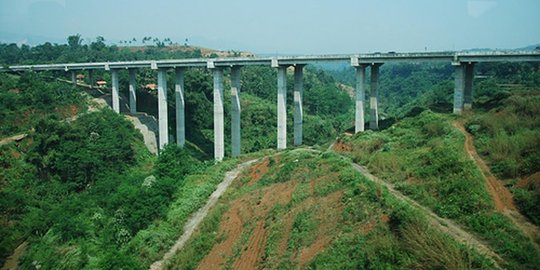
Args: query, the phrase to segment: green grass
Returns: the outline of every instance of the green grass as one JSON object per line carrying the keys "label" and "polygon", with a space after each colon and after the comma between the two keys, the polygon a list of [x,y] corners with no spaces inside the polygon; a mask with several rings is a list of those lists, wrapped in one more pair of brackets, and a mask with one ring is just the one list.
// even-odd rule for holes
{"label": "green grass", "polygon": [[352,151],[348,154],[356,161],[366,166],[375,174],[387,181],[393,182],[397,188],[410,197],[433,210],[440,216],[454,219],[487,241],[495,251],[507,261],[506,267],[511,269],[528,268],[540,264],[540,255],[529,240],[524,236],[508,218],[496,213],[479,170],[468,157],[463,148],[464,136],[449,124],[455,118],[426,111],[417,116],[405,119],[386,130],[377,133],[369,132],[357,134],[350,139],[342,138],[352,145]]}
{"label": "green grass", "polygon": [[[489,110],[480,112],[468,117],[466,126],[469,132],[475,136],[475,146],[483,159],[487,161],[493,173],[499,178],[504,180],[510,187],[518,180],[540,172],[540,128],[540,88],[520,89],[513,95],[507,94],[497,103],[501,104]],[[540,208],[538,204],[540,200],[540,184],[533,182],[521,187],[513,186],[511,190],[514,194],[514,199],[521,212],[537,225],[540,225]]]}
{"label": "green grass", "polygon": [[143,264],[148,266],[153,262],[160,259],[163,255],[174,243],[179,236],[183,233],[182,229],[189,216],[205,204],[209,197],[216,187],[223,179],[225,172],[231,170],[237,163],[238,159],[231,159],[210,167],[200,174],[187,176],[184,181],[183,185],[177,190],[170,205],[165,218],[157,221],[135,235],[127,246],[127,251],[143,262]]}

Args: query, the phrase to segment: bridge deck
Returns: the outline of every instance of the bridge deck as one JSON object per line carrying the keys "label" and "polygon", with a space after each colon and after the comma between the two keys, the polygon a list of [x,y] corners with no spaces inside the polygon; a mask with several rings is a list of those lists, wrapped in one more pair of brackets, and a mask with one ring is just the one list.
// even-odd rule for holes
{"label": "bridge deck", "polygon": [[250,57],[228,58],[217,58],[211,59],[207,58],[187,59],[154,60],[111,62],[72,63],[56,64],[26,65],[18,65],[10,66],[9,69],[13,71],[19,71],[32,70],[36,71],[55,70],[79,70],[102,69],[106,70],[115,69],[144,68],[156,69],[161,68],[192,67],[222,67],[256,65],[270,65],[268,66],[307,64],[331,62],[349,62],[353,65],[396,62],[450,62],[454,63],[463,62],[535,62],[540,61],[540,51],[504,51],[482,52],[432,52],[410,53],[397,53],[391,52],[385,53],[328,55],[283,56],[273,57]]}

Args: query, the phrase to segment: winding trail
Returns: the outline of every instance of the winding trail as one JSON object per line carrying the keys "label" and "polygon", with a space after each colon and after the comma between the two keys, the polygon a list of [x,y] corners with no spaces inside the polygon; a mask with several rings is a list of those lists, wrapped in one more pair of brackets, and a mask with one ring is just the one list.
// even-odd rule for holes
{"label": "winding trail", "polygon": [[2,267],[1,270],[14,270],[19,269],[19,262],[20,258],[24,255],[28,246],[28,242],[25,241],[17,247],[14,251],[12,255],[7,258]]}
{"label": "winding trail", "polygon": [[28,134],[26,133],[21,133],[23,134],[19,134],[4,138],[0,139],[0,146],[11,143],[11,142],[15,141],[19,141],[25,138]]}
{"label": "winding trail", "polygon": [[[487,244],[480,240],[474,235],[466,231],[453,221],[439,216],[431,210],[405,195],[396,189],[394,185],[381,179],[370,173],[368,169],[350,160],[351,167],[363,175],[369,180],[379,185],[386,187],[390,193],[394,195],[397,199],[402,200],[423,213],[426,217],[429,223],[443,232],[457,240],[476,249],[476,250],[482,254],[487,255],[497,269],[503,269],[499,266],[505,262],[503,258],[502,258],[490,248]],[[331,151],[344,158],[350,159],[333,149],[328,149]]]}
{"label": "winding trail", "polygon": [[226,173],[223,181],[219,184],[214,192],[210,196],[206,204],[191,216],[187,221],[183,229],[184,232],[176,242],[163,257],[161,260],[155,262],[150,266],[149,270],[161,270],[165,264],[177,251],[181,250],[203,220],[207,215],[209,211],[217,202],[220,197],[232,182],[241,172],[252,164],[258,161],[260,159],[254,159],[247,161],[240,164],[234,169]]}
{"label": "winding trail", "polygon": [[540,239],[540,230],[533,224],[528,221],[528,219],[519,212],[514,202],[512,194],[503,184],[503,183],[492,174],[487,164],[478,154],[474,145],[474,139],[472,135],[466,131],[461,121],[455,121],[451,124],[460,131],[465,137],[465,142],[464,147],[471,160],[475,162],[486,182],[486,186],[495,204],[496,210],[509,218],[531,241],[540,252],[540,246],[534,239]]}

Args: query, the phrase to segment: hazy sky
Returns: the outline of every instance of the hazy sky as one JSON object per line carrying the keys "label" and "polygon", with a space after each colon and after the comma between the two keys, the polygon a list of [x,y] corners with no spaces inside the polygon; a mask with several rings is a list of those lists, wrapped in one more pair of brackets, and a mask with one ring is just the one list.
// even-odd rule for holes
{"label": "hazy sky", "polygon": [[65,40],[68,35],[79,33],[87,40],[92,40],[97,36],[104,36],[107,41],[114,41],[149,36],[163,38],[167,37],[182,44],[187,37],[190,44],[221,49],[245,50],[258,53],[287,54],[295,53],[308,54],[320,54],[397,51],[447,50],[473,48],[516,48],[540,43],[540,0],[287,0],[111,0],[0,0],[0,40],[38,36],[44,37],[56,42]]}

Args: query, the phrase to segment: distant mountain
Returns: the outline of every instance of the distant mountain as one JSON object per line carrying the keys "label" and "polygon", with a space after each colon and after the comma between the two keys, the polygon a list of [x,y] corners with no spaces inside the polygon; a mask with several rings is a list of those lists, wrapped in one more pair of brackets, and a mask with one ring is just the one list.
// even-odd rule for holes
{"label": "distant mountain", "polygon": [[525,47],[510,49],[504,49],[494,48],[496,49],[490,48],[476,48],[462,50],[468,52],[473,52],[492,51],[503,50],[518,51],[522,51],[535,50],[540,47],[540,43],[538,44],[525,46]]}
{"label": "distant mountain", "polygon": [[538,43],[538,44],[526,46],[526,47],[515,49],[518,50],[536,50],[540,48],[540,43]]}

